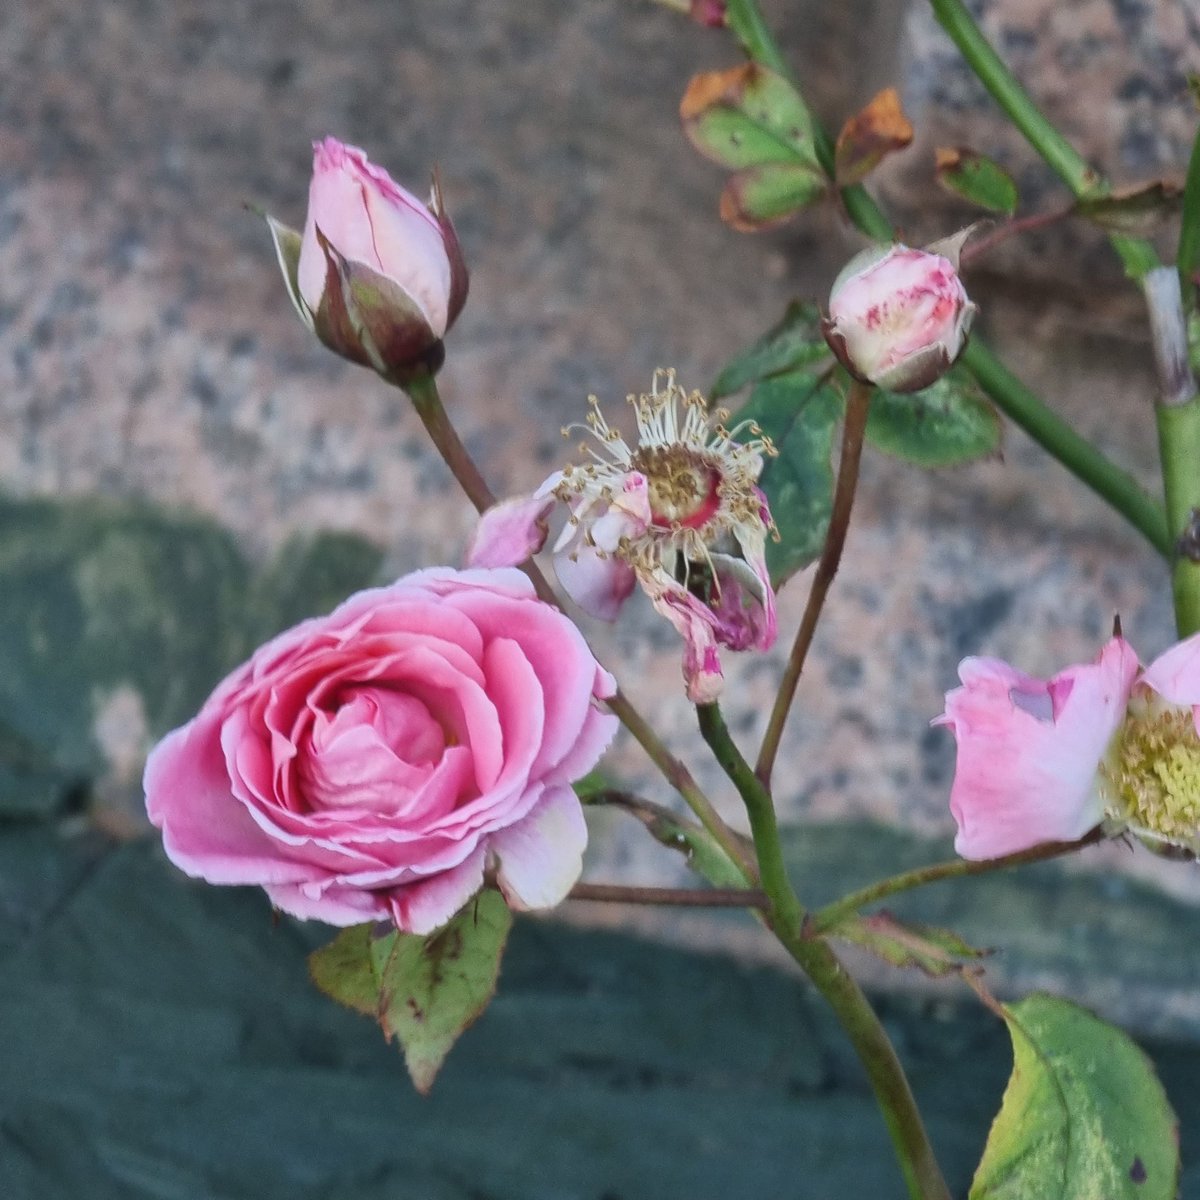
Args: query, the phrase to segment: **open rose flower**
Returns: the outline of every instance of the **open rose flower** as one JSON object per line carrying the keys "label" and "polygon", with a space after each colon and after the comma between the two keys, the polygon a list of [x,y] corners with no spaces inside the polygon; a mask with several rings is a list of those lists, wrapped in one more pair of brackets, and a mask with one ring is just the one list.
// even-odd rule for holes
{"label": "open rose flower", "polygon": [[1031,678],[996,660],[967,658],[958,669],[963,686],[947,694],[945,713],[934,722],[951,727],[959,744],[950,804],[959,829],[955,848],[967,859],[994,858],[1045,842],[1074,840],[1102,823],[1111,835],[1128,831],[1158,852],[1195,857],[1200,853],[1200,635],[1195,635],[1165,652],[1139,675],[1137,656],[1119,635],[1108,642],[1095,663],[1070,667],[1046,682]]}
{"label": "open rose flower", "polygon": [[323,342],[340,355],[402,382],[409,372],[437,369],[443,353],[442,340],[458,316],[467,297],[468,273],[453,227],[445,212],[436,179],[428,205],[395,183],[386,172],[370,162],[362,150],[328,137],[314,145],[314,164],[303,236],[268,217],[284,278],[300,318]]}
{"label": "open rose flower", "polygon": [[[632,448],[608,425],[594,396],[587,424],[596,445],[586,447],[593,460],[552,474],[534,493],[499,503],[482,516],[467,558],[472,566],[513,566],[541,549],[548,535],[547,516],[560,502],[568,511],[567,521],[553,549],[556,575],[567,594],[589,614],[611,621],[638,585],[684,639],[684,675],[689,699],[698,704],[715,701],[723,686],[718,649],[769,649],[776,637],[775,604],[765,558],[766,537],[774,528],[764,495],[757,485],[764,455],[775,451],[756,427],[724,428],[725,411],[710,414],[704,398],[677,385],[674,371],[656,371],[650,393],[629,397],[637,420],[638,440]],[[754,436],[740,442],[734,435],[744,430]]]}
{"label": "open rose flower", "polygon": [[957,741],[957,763],[949,804],[958,826],[955,849],[967,859],[990,859],[1048,842],[1076,840],[1103,821],[1107,810],[1100,784],[1100,764],[1125,715],[1131,688],[1138,671],[1137,657],[1124,639],[1114,636],[1094,663],[1068,667],[1048,681],[1033,678],[996,659],[966,658],[958,668],[962,686],[947,694],[944,714],[933,723],[949,726]]}
{"label": "open rose flower", "polygon": [[578,877],[587,829],[571,783],[592,768],[614,734],[615,719],[598,704],[615,689],[568,618],[535,597],[528,579],[517,571],[431,569],[355,595],[328,616],[307,621],[271,640],[219,685],[193,720],[168,735],[152,752],[145,773],[147,809],[174,864],[215,884],[261,884],[278,909],[338,926],[383,919],[410,933],[428,933],[447,921],[490,877],[514,908],[541,908],[560,902]]}
{"label": "open rose flower", "polygon": [[868,249],[850,260],[833,285],[823,331],[834,354],[854,377],[896,393],[912,392],[933,384],[953,363],[963,350],[976,308],[967,295],[957,272],[957,252],[962,239],[954,238],[924,251],[901,245]]}

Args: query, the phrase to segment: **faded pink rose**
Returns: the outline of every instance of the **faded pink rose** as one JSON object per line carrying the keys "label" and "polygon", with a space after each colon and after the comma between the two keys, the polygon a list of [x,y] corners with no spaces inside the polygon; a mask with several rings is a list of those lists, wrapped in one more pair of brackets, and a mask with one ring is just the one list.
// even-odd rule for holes
{"label": "faded pink rose", "polygon": [[722,424],[728,413],[710,413],[704,397],[679,386],[674,371],[658,370],[649,393],[631,397],[639,436],[632,447],[608,424],[593,396],[587,427],[596,445],[587,449],[593,460],[552,473],[533,493],[502,501],[482,514],[466,559],[471,566],[507,566],[521,563],[545,545],[551,513],[561,503],[569,517],[553,547],[555,574],[568,596],[590,615],[612,621],[638,586],[684,639],[683,670],[688,698],[699,705],[715,702],[724,687],[719,648],[766,650],[774,644],[777,630],[773,592],[764,548],[773,524],[765,495],[757,485],[765,456],[776,450],[750,421],[728,431]]}
{"label": "faded pink rose", "polygon": [[[833,285],[823,332],[838,359],[854,377],[896,393],[912,392],[930,385],[952,365],[963,349],[977,307],[969,300],[953,261],[941,254],[897,244],[887,249],[871,248],[850,260]],[[946,244],[947,252],[957,256],[957,239]]]}
{"label": "faded pink rose", "polygon": [[302,237],[268,217],[287,286],[301,318],[327,345],[341,355],[387,375],[440,365],[441,341],[458,316],[467,298],[468,274],[452,224],[445,214],[436,182],[428,205],[395,183],[387,172],[371,163],[362,150],[328,137],[315,144],[307,214]]}
{"label": "faded pink rose", "polygon": [[145,774],[147,809],[172,861],[187,873],[218,884],[260,884],[280,910],[339,926],[383,919],[406,931],[425,934],[441,926],[492,878],[515,908],[541,908],[561,902],[579,875],[587,830],[571,783],[593,767],[613,736],[616,720],[598,703],[616,688],[567,617],[536,598],[529,580],[518,571],[430,569],[351,597],[329,616],[309,620],[277,636],[220,684],[193,720],[166,736],[150,755]]}
{"label": "faded pink rose", "polygon": [[950,805],[959,829],[954,848],[967,859],[991,859],[1047,842],[1077,840],[1108,816],[1100,764],[1123,721],[1138,668],[1137,656],[1120,636],[1108,641],[1095,663],[1068,667],[1047,682],[1028,676],[996,659],[966,658],[958,668],[962,686],[947,694],[945,713],[933,722],[950,727],[957,741],[957,760]]}

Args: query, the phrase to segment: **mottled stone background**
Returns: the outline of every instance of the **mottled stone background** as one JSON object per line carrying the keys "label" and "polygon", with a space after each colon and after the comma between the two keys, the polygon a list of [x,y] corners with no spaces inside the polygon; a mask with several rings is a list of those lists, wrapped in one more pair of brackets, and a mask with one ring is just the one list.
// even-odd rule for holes
{"label": "mottled stone background", "polygon": [[[818,299],[857,240],[823,209],[767,236],[734,235],[715,217],[721,174],[685,144],[674,113],[691,73],[735,60],[725,39],[639,1],[317,0],[313,3],[16,0],[0,16],[0,480],[10,497],[137,501],[212,518],[251,562],[269,559],[298,531],[343,530],[379,544],[390,573],[460,558],[471,520],[400,396],[307,338],[286,302],[262,224],[243,207],[250,201],[295,224],[302,221],[311,139],[329,131],[358,144],[417,189],[436,162],[472,269],[471,301],[451,337],[441,388],[465,438],[499,491],[529,488],[559,461],[561,425],[579,417],[589,391],[618,404],[665,364],[699,387],[798,296]],[[929,836],[949,834],[950,736],[927,726],[965,653],[998,654],[1036,673],[1091,656],[1117,612],[1145,657],[1173,638],[1165,568],[1138,536],[1013,428],[1000,459],[931,475],[873,455],[867,461],[845,561],[804,682],[778,773],[784,818],[870,819]],[[1151,377],[1136,293],[1096,236],[1073,228],[1005,248],[972,281],[983,308],[980,330],[1053,407],[1151,488],[1157,488]],[[979,6],[1004,52],[1079,146],[1119,182],[1180,173],[1196,120],[1183,78],[1199,65],[1195,2],[989,0]],[[836,5],[766,4],[821,112],[835,126],[886,82],[898,83],[920,132],[917,144],[884,173],[880,186],[916,239],[946,233],[964,215],[931,184],[932,146],[961,143],[994,150],[1013,165],[1031,208],[1052,204],[1062,191],[1002,123],[922,6],[857,0]],[[677,640],[643,604],[613,629],[588,630],[628,687],[731,814],[730,791],[699,749],[679,687]],[[138,690],[105,685],[93,731],[109,766],[93,797],[110,825],[139,820],[138,761],[163,719]],[[677,876],[683,867],[615,822],[593,851],[593,877],[642,881]],[[768,659],[729,660],[729,718],[748,747],[761,733],[782,648]],[[1180,896],[1200,898],[1196,870],[1112,846],[1087,862],[1145,876]],[[612,768],[660,800],[670,796],[633,747],[621,745]],[[806,591],[803,576],[782,597],[782,628],[793,629]],[[577,908],[579,919],[618,919]]]}

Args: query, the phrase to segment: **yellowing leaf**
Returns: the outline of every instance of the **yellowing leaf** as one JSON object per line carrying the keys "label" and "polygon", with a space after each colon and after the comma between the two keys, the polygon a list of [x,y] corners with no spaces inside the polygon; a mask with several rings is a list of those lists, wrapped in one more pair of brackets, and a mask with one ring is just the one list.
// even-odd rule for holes
{"label": "yellowing leaf", "polygon": [[915,133],[902,107],[898,91],[892,86],[878,93],[863,110],[848,120],[838,137],[835,150],[835,181],[840,188],[859,183],[888,155],[909,146]]}

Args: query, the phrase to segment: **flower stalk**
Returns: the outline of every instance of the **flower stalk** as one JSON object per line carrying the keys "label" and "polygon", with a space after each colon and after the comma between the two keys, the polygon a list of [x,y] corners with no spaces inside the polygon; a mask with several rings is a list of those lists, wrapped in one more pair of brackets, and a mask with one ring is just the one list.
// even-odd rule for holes
{"label": "flower stalk", "polygon": [[839,567],[855,497],[862,449],[872,387],[852,380],[847,400],[839,468],[827,534],[811,586],[807,603],[774,702],[754,772],[765,788],[769,787],[784,728],[827,595]]}
{"label": "flower stalk", "polygon": [[812,936],[806,925],[806,912],[788,879],[773,801],[768,790],[734,743],[717,704],[696,706],[701,733],[745,802],[767,900],[765,921],[832,1008],[864,1066],[893,1143],[911,1200],[950,1200],[950,1194],[939,1167],[906,1076],[888,1036],[863,992],[826,942]]}

